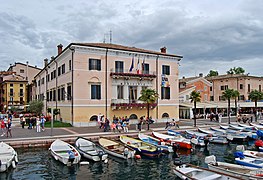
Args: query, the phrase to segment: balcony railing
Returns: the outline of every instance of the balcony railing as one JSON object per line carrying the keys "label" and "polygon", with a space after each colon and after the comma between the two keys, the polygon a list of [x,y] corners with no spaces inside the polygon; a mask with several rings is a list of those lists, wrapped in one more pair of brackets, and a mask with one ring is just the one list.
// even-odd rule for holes
{"label": "balcony railing", "polygon": [[134,70],[130,72],[129,69],[113,69],[115,68],[111,69],[111,71],[110,76],[113,77],[130,77],[147,78],[156,78],[156,72],[152,71],[148,71],[144,70],[144,71],[141,70],[137,72],[138,71]]}
{"label": "balcony railing", "polygon": [[[138,107],[140,108],[147,107],[147,103],[144,103],[143,101],[132,99],[112,99],[111,102],[111,106],[114,107],[125,107],[127,108]],[[157,103],[154,103],[150,104],[150,107],[153,108],[157,106]]]}

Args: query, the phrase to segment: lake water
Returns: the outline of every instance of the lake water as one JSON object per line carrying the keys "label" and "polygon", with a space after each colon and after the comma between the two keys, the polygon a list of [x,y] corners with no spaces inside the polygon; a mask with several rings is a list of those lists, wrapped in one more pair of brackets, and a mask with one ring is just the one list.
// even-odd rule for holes
{"label": "lake water", "polygon": [[[49,151],[45,148],[40,148],[34,149],[17,149],[19,160],[16,170],[11,168],[7,173],[0,173],[0,180],[32,180],[51,179],[62,180],[66,179],[73,180],[77,179],[80,180],[105,180],[130,180],[134,179],[139,180],[150,180],[157,179],[164,180],[177,179],[172,170],[175,166],[173,162],[174,154],[172,153],[165,155],[158,159],[144,159],[125,161],[109,158],[108,164],[102,163],[91,163],[88,165],[76,165],[69,167],[63,165],[53,159]],[[216,155],[218,161],[234,162],[233,154],[237,144],[221,145],[210,144],[207,149],[203,148],[197,148],[191,152],[190,151],[179,150],[180,160],[183,162],[206,167],[204,160],[207,155]]]}

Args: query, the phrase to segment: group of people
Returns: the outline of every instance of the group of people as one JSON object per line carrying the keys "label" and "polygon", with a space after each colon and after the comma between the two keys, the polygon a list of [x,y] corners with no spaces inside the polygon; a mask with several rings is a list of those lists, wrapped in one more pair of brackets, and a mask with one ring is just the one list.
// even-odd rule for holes
{"label": "group of people", "polygon": [[129,118],[127,116],[123,117],[118,117],[114,116],[112,122],[107,118],[104,117],[104,115],[100,115],[99,114],[98,119],[99,128],[104,130],[104,132],[113,131],[113,132],[117,132],[121,133],[122,131],[124,132],[128,132],[129,130]]}
{"label": "group of people", "polygon": [[23,129],[24,129],[24,128],[27,122],[28,124],[28,129],[34,129],[36,126],[36,132],[40,133],[41,131],[45,131],[45,124],[46,120],[43,115],[41,116],[35,116],[31,117],[26,120],[27,119],[23,116],[25,115],[20,115],[20,122]]}
{"label": "group of people", "polygon": [[6,134],[6,137],[10,137],[8,136],[12,137],[11,127],[12,125],[12,116],[8,116],[10,115],[1,117],[1,132],[2,132],[1,136],[5,136]]}

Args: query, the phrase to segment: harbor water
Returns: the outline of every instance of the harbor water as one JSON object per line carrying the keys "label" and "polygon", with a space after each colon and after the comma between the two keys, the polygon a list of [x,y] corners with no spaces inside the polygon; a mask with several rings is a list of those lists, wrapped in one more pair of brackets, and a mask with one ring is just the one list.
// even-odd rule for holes
{"label": "harbor water", "polygon": [[[17,165],[16,169],[9,169],[9,171],[4,173],[0,173],[0,180],[32,180],[51,179],[62,180],[66,179],[73,180],[77,179],[80,180],[105,180],[129,180],[133,179],[140,180],[150,180],[157,179],[164,180],[177,179],[173,172],[175,155],[172,153],[164,155],[158,159],[147,159],[143,158],[138,160],[133,160],[125,161],[109,157],[108,163],[91,163],[87,165],[75,165],[71,167],[65,166],[53,159],[47,148],[31,148],[29,149],[17,149],[19,161]],[[183,163],[189,163],[200,166],[207,167],[204,161],[205,157],[211,155],[216,155],[218,161],[234,162],[234,158],[233,154],[237,145],[237,144],[222,145],[210,144],[209,143],[208,148],[198,148],[198,147],[191,151],[179,150],[178,153],[180,155],[179,160]]]}

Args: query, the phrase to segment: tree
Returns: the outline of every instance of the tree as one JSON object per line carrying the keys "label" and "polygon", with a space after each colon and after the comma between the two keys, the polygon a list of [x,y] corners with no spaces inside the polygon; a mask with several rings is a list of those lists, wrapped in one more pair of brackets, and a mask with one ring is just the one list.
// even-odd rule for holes
{"label": "tree", "polygon": [[158,93],[153,89],[143,89],[141,92],[141,97],[140,95],[139,100],[144,101],[147,105],[147,118],[149,118],[150,104],[152,104],[156,102],[158,98]]}
{"label": "tree", "polygon": [[235,104],[236,114],[236,116],[238,112],[237,105],[237,99],[240,95],[239,91],[237,90],[233,90],[232,98],[236,99],[235,100]]}
{"label": "tree", "polygon": [[207,75],[207,77],[218,76],[219,75],[218,71],[212,70],[211,69]]}
{"label": "tree", "polygon": [[44,106],[43,102],[39,100],[32,100],[34,101],[30,101],[29,104],[29,111],[35,113],[39,115],[41,114]]}
{"label": "tree", "polygon": [[[253,90],[249,93],[249,97],[248,95],[249,99],[250,99],[255,102],[255,108],[254,112],[258,111],[257,110],[257,104],[258,100],[259,100],[263,99],[263,93],[257,90]],[[255,113],[255,119],[257,122],[257,116]]]}
{"label": "tree", "polygon": [[245,70],[241,67],[233,67],[232,69],[231,67],[229,71],[227,71],[227,74],[244,74],[245,72]]}
{"label": "tree", "polygon": [[192,103],[193,101],[194,103],[194,127],[196,127],[196,103],[201,101],[201,97],[200,92],[198,92],[194,90],[194,91],[191,92],[189,100],[190,98]]}
{"label": "tree", "polygon": [[230,101],[232,97],[233,99],[234,90],[232,89],[226,89],[222,94],[223,96],[222,97],[226,99],[228,102],[228,115],[229,119],[228,122],[230,125]]}

